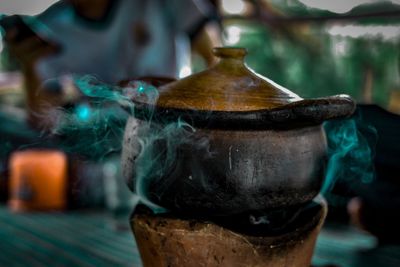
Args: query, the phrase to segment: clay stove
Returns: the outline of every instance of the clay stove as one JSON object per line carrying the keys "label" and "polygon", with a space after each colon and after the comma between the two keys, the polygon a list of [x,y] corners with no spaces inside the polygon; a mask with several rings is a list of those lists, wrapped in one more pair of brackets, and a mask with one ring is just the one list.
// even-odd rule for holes
{"label": "clay stove", "polygon": [[310,266],[311,261],[317,236],[321,228],[327,212],[327,206],[322,198],[318,198],[298,210],[298,214],[278,232],[271,231],[267,226],[255,225],[250,222],[235,225],[238,218],[224,218],[219,220],[233,220],[231,221],[216,222],[209,219],[187,218],[171,214],[154,215],[140,208],[133,214],[131,223],[144,266],[154,267],[181,266],[263,266],[277,267],[290,266]]}

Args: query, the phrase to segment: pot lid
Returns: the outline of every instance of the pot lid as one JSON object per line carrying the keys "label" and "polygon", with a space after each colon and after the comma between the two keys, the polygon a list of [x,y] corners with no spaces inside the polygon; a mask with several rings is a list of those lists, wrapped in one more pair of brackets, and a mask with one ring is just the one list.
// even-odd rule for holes
{"label": "pot lid", "polygon": [[237,48],[225,47],[223,48],[214,48],[213,52],[215,56],[220,58],[219,62],[214,66],[206,70],[177,81],[166,85],[160,88],[160,94],[157,103],[157,107],[170,108],[179,108],[212,111],[251,111],[276,108],[302,99],[295,94],[262,76],[257,74],[248,68],[244,62],[244,58],[247,53],[246,49],[242,48]]}
{"label": "pot lid", "polygon": [[233,47],[220,47],[213,50],[214,55],[220,58],[217,64],[206,70],[167,84],[158,88],[159,93],[157,101],[139,97],[133,100],[135,107],[135,116],[145,120],[150,111],[152,120],[156,117],[161,118],[182,118],[188,120],[197,126],[230,128],[234,127],[259,128],[282,126],[297,126],[307,124],[317,124],[328,119],[350,116],[354,112],[355,104],[349,96],[341,95],[315,99],[303,99],[291,91],[256,73],[247,67],[244,62],[244,58],[247,53],[246,49]]}

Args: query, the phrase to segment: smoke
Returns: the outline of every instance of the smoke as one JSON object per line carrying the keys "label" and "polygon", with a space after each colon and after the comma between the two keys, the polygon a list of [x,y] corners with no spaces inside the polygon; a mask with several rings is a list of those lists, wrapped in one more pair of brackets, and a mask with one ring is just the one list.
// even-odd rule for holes
{"label": "smoke", "polygon": [[157,195],[151,197],[160,198],[163,191],[167,190],[174,181],[171,179],[163,179],[174,166],[179,156],[178,153],[180,147],[185,144],[205,146],[203,140],[195,140],[194,136],[195,130],[192,126],[180,119],[176,121],[170,122],[166,124],[155,123],[151,121],[142,122],[136,135],[133,146],[138,148],[134,172],[132,181],[134,184],[130,185],[135,189],[135,193],[139,196],[140,202],[151,208],[156,213],[165,211],[164,209],[156,205],[149,200],[149,188],[150,184],[157,183]]}
{"label": "smoke", "polygon": [[[93,161],[102,161],[112,154],[119,154],[122,148],[125,126],[129,117],[135,115],[135,109],[133,100],[143,100],[151,106],[155,106],[158,96],[157,88],[141,81],[134,81],[123,87],[106,85],[91,76],[75,77],[74,83],[80,90],[83,95],[82,100],[77,104],[70,107],[56,108],[50,116],[55,118],[55,126],[46,138],[54,140],[56,145],[68,153],[80,156]],[[153,203],[150,199],[157,199],[174,183],[173,179],[164,179],[179,160],[179,150],[186,145],[190,145],[193,150],[213,157],[207,137],[199,137],[195,129],[188,123],[180,118],[174,120],[155,117],[154,110],[142,111],[139,116],[146,119],[136,121],[136,131],[132,137],[132,143],[124,146],[133,146],[134,160],[130,174],[131,180],[129,185],[138,197],[140,202],[151,208],[156,212],[161,212],[165,209]],[[374,179],[373,164],[374,153],[367,140],[360,130],[367,131],[376,137],[376,130],[362,123],[361,117],[354,117],[350,119],[329,121],[324,124],[328,141],[328,162],[326,178],[321,192],[325,193],[332,189],[338,179],[349,181],[358,179],[365,183],[369,183]],[[187,178],[202,181],[202,170],[197,170],[196,161],[191,167],[191,171],[199,177],[189,177]],[[157,184],[157,196],[148,194],[156,194],[149,189],[150,184]],[[264,223],[266,218],[254,218],[254,223]]]}
{"label": "smoke", "polygon": [[[105,85],[90,76],[85,76],[75,80],[76,85],[88,100],[81,103],[70,110],[62,110],[62,119],[54,130],[53,135],[63,136],[62,144],[68,152],[89,157],[100,160],[113,153],[119,153],[121,149],[125,126],[129,116],[135,115],[134,100],[149,103],[148,107],[155,107],[159,96],[157,88],[140,81],[134,81],[123,87]],[[128,146],[134,162],[130,167],[128,180],[130,187],[138,197],[139,202],[149,207],[155,212],[165,212],[164,208],[156,205],[153,201],[162,197],[163,193],[174,183],[173,179],[164,179],[179,160],[179,150],[186,145],[190,145],[196,151],[207,151],[211,155],[208,138],[196,136],[196,129],[180,118],[174,120],[156,117],[152,108],[139,111],[142,120],[135,120],[135,132],[130,133],[132,141],[123,145]],[[328,121],[324,125],[328,141],[328,162],[325,182],[322,189],[323,193],[329,192],[340,178],[349,181],[360,180],[365,183],[369,183],[374,179],[373,164],[373,151],[368,142],[360,130],[372,132],[376,137],[375,129],[363,124],[360,116],[355,116],[351,119]],[[187,179],[200,179],[202,170],[196,170],[196,166],[189,166],[198,177],[190,177]],[[150,191],[150,186],[156,184],[157,192]]]}
{"label": "smoke", "polygon": [[[328,142],[328,160],[327,171],[324,184],[322,189],[322,193],[326,193],[330,191],[338,180],[340,179],[349,184],[354,181],[360,181],[364,183],[371,183],[374,178],[374,169],[373,165],[374,153],[374,143],[376,143],[377,133],[375,128],[363,122],[360,113],[349,119],[336,120],[325,122],[324,126]],[[373,136],[372,140],[368,140],[363,133],[368,133],[369,136]]]}
{"label": "smoke", "polygon": [[142,91],[157,91],[154,87],[139,81],[132,82],[127,87],[123,88],[116,86],[112,86],[103,83],[91,76],[84,76],[82,77],[75,77],[74,82],[75,86],[79,89],[83,96],[79,103],[69,107],[59,107],[51,109],[47,114],[43,116],[43,121],[51,121],[51,131],[47,136],[48,139],[55,139],[56,144],[68,153],[74,154],[89,160],[98,161],[102,161],[109,155],[120,152],[122,147],[122,139],[125,125],[129,115],[133,113],[133,105],[130,98],[142,93]]}
{"label": "smoke", "polygon": [[[111,154],[122,150],[124,132],[126,123],[129,117],[135,115],[134,101],[146,102],[150,107],[154,107],[159,95],[157,88],[141,81],[133,81],[123,87],[105,85],[89,75],[75,79],[75,84],[88,100],[77,105],[71,110],[62,110],[62,119],[53,131],[53,135],[63,136],[62,145],[68,152],[80,155],[85,155],[96,160],[101,160]],[[203,148],[208,146],[208,139],[196,137],[194,128],[180,118],[173,120],[165,120],[154,115],[154,109],[150,108],[140,111],[141,120],[134,120],[140,125],[135,133],[131,132],[124,133],[132,138],[131,143],[123,145],[128,146],[129,151],[135,154],[134,164],[130,166],[130,186],[138,198],[138,202],[144,204],[156,212],[164,212],[165,209],[153,203],[149,194],[149,184],[157,184],[157,197],[161,196],[163,192],[171,186],[173,179],[163,179],[177,162],[178,150],[182,145],[189,144],[194,147],[198,146]]]}

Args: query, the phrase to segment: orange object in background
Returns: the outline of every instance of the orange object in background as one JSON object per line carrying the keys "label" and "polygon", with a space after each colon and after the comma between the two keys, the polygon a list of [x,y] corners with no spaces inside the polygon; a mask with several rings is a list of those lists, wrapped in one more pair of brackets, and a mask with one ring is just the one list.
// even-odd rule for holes
{"label": "orange object in background", "polygon": [[29,150],[14,152],[10,159],[10,179],[9,186],[10,198],[8,204],[11,209],[15,211],[36,210],[57,210],[64,209],[67,204],[67,157],[63,152],[55,150]]}

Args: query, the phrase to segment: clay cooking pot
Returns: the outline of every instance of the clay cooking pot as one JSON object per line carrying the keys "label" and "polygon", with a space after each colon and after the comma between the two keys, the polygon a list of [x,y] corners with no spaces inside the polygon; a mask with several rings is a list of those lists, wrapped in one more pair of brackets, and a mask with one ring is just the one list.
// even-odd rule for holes
{"label": "clay cooking pot", "polygon": [[[250,70],[243,62],[247,50],[240,48],[214,48],[214,54],[221,59],[216,65],[207,70],[159,87],[159,96],[157,102],[152,102],[145,98],[132,99],[135,105],[135,111],[126,125],[122,158],[124,175],[133,191],[145,195],[148,200],[170,210],[188,213],[202,213],[215,216],[236,214],[256,210],[265,210],[300,205],[313,199],[321,189],[325,173],[327,144],[322,124],[325,120],[350,116],[354,111],[355,104],[350,97],[344,95],[304,100],[297,95]],[[184,131],[173,146],[167,137],[154,138],[151,146],[145,146],[143,140],[159,132],[173,122],[184,122]],[[153,160],[158,164],[144,166]],[[144,160],[144,154],[151,156]]]}

